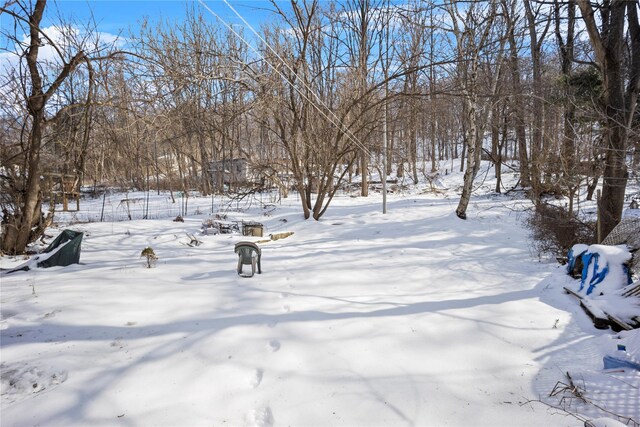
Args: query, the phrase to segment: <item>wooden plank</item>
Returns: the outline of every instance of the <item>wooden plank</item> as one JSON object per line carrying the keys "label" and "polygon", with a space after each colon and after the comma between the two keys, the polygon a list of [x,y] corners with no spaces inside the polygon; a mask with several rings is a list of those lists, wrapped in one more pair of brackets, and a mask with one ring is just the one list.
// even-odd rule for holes
{"label": "wooden plank", "polygon": [[563,288],[565,291],[567,293],[572,295],[580,300],[584,299],[583,298],[582,296],[571,289],[567,287],[563,287]]}
{"label": "wooden plank", "polygon": [[563,287],[565,292],[577,298],[580,302],[580,306],[587,315],[593,320],[594,326],[598,329],[609,329],[609,322],[604,312],[597,310],[590,302],[585,299],[581,295],[569,288]]}
{"label": "wooden plank", "polygon": [[609,329],[609,319],[605,312],[600,309],[592,304],[589,300],[585,299],[580,299],[580,305],[587,314],[592,320],[594,325],[597,329]]}
{"label": "wooden plank", "polygon": [[622,329],[627,330],[633,330],[634,328],[628,324],[617,317],[613,315],[607,313],[608,318],[612,324],[612,329],[617,329],[615,326]]}
{"label": "wooden plank", "polygon": [[636,323],[632,326],[613,315],[607,313],[598,307],[591,303],[591,301],[571,289],[567,287],[563,287],[565,292],[575,297],[580,301],[580,305],[583,310],[592,320],[596,329],[607,329],[612,325],[613,329],[622,330],[631,330],[637,327],[640,327],[640,315],[632,319]]}
{"label": "wooden plank", "polygon": [[634,296],[640,296],[640,284],[633,284],[626,287],[622,290],[621,295],[625,297]]}

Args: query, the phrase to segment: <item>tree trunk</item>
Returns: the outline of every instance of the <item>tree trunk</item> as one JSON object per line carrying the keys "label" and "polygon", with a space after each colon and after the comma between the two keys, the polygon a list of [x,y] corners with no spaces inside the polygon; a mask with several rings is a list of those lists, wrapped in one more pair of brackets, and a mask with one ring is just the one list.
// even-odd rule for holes
{"label": "tree trunk", "polygon": [[468,84],[472,92],[465,97],[467,131],[465,136],[467,151],[467,165],[464,174],[463,190],[456,211],[456,215],[462,219],[467,219],[466,212],[470,199],[473,187],[473,183],[478,169],[479,152],[481,148],[482,139],[478,137],[477,120],[477,93],[476,95],[477,64],[474,59],[471,66],[471,71]]}
{"label": "tree trunk", "polygon": [[[598,211],[599,228],[597,238],[598,242],[602,241],[621,220],[627,181],[626,152],[628,133],[637,104],[637,97],[640,90],[640,23],[638,19],[638,1],[623,1],[605,2],[600,9],[602,17],[602,28],[598,29],[593,9],[589,0],[577,0],[579,5],[588,35],[595,52],[596,61],[602,76],[604,88],[602,99],[605,117],[603,133],[606,151],[603,182],[603,188]],[[630,60],[627,70],[624,56],[627,49]],[[625,27],[628,28],[629,38],[625,37]],[[625,75],[630,76],[625,88]]]}
{"label": "tree trunk", "polygon": [[39,60],[39,49],[42,45],[40,34],[40,26],[47,0],[38,0],[28,18],[30,30],[29,37],[30,41],[25,53],[25,59],[29,76],[30,94],[25,98],[27,110],[31,119],[31,125],[27,147],[25,152],[26,158],[21,176],[25,178],[16,184],[13,190],[14,204],[14,212],[10,214],[4,213],[2,251],[12,254],[21,253],[25,251],[27,245],[39,237],[45,229],[33,228],[40,223],[41,218],[40,169],[42,142],[45,124],[46,103],[56,91],[81,60],[85,59],[84,52],[79,52],[71,58],[69,62],[64,64],[60,72],[45,91],[43,85]]}
{"label": "tree trunk", "polygon": [[532,196],[535,203],[538,203],[542,190],[541,180],[544,173],[543,168],[544,160],[544,130],[545,106],[543,90],[543,77],[542,50],[544,38],[548,29],[549,21],[547,21],[547,27],[541,31],[537,25],[539,18],[537,12],[533,10],[532,4],[533,0],[525,0],[524,2],[530,40],[531,59],[532,63],[533,85],[532,137],[530,155],[530,169],[532,192]]}
{"label": "tree trunk", "polygon": [[509,62],[513,88],[513,101],[515,128],[516,146],[520,167],[520,185],[525,188],[531,186],[529,161],[526,142],[525,112],[523,92],[520,74],[520,69],[518,51],[519,48],[515,36],[515,24],[513,13],[506,14],[508,22],[508,38],[510,57]]}
{"label": "tree trunk", "polygon": [[25,195],[24,204],[22,208],[22,217],[17,228],[16,244],[14,253],[23,252],[28,244],[32,241],[31,231],[39,216],[36,212],[36,208],[40,208],[40,148],[42,137],[42,129],[44,121],[44,109],[32,113],[33,125],[31,132],[30,144],[31,149],[28,155],[28,167],[29,173],[25,190]]}
{"label": "tree trunk", "polygon": [[493,108],[491,128],[491,159],[494,164],[494,171],[496,180],[495,193],[501,193],[501,179],[502,157],[502,146],[500,140],[500,121],[502,117],[500,114],[500,106],[497,102]]}
{"label": "tree trunk", "polygon": [[361,155],[360,161],[361,177],[361,196],[366,197],[368,196],[369,189],[368,170],[368,151],[362,150]]}

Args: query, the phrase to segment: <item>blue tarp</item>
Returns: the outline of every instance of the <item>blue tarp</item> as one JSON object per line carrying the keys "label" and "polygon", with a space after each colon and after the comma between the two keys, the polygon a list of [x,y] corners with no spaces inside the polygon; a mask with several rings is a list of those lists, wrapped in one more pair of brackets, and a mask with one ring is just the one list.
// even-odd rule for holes
{"label": "blue tarp", "polygon": [[596,253],[587,252],[582,256],[583,268],[579,291],[582,291],[586,283],[585,283],[588,276],[590,266],[593,262],[593,274],[589,282],[589,286],[586,292],[587,295],[590,295],[597,284],[601,283],[607,275],[609,271],[608,263],[605,260],[605,264],[601,269],[599,264],[600,254]]}
{"label": "blue tarp", "polygon": [[631,368],[629,369],[640,370],[640,364],[634,361],[630,360],[626,358],[621,358],[607,355],[603,359],[604,369]]}
{"label": "blue tarp", "polygon": [[576,267],[576,263],[580,260],[583,254],[587,251],[587,247],[585,246],[584,245],[584,249],[576,253],[574,253],[574,247],[569,250],[567,258],[568,258],[567,270],[568,274],[572,275]]}
{"label": "blue tarp", "polygon": [[[567,272],[570,274],[578,272],[575,270],[580,268],[580,261],[582,264],[579,292],[582,292],[586,288],[586,295],[592,294],[597,285],[603,282],[610,272],[611,267],[615,269],[618,275],[618,265],[611,266],[608,264],[612,261],[606,255],[602,255],[598,249],[594,249],[599,245],[594,245],[591,247],[582,248],[583,245],[577,245],[570,249],[567,257],[568,259]],[[627,265],[621,264],[622,272],[626,278],[626,283],[619,283],[623,286],[632,283],[630,272]]]}

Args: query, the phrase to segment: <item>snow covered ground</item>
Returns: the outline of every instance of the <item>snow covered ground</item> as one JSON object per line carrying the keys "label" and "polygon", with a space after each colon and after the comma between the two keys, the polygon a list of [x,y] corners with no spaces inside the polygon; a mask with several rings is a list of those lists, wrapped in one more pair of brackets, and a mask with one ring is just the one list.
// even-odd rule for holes
{"label": "snow covered ground", "polygon": [[[82,223],[50,230],[53,237],[64,227],[84,232],[81,265],[18,272],[1,276],[1,355],[2,393],[0,425],[8,426],[420,426],[431,425],[474,426],[579,426],[587,419],[597,419],[598,425],[617,425],[613,415],[578,400],[563,388],[567,371],[591,402],[625,418],[617,419],[631,426],[640,421],[640,377],[637,371],[603,371],[602,357],[616,350],[620,337],[632,344],[638,335],[596,330],[573,299],[561,290],[573,281],[556,263],[539,263],[529,250],[528,233],[522,223],[528,202],[511,196],[483,195],[483,186],[472,201],[466,222],[456,217],[458,175],[443,176],[440,194],[417,191],[389,195],[388,214],[381,214],[381,196],[336,198],[321,221],[303,221],[295,195],[264,211],[256,202],[248,208],[226,212],[231,218],[263,222],[266,234],[293,231],[291,237],[261,243],[263,274],[246,279],[236,274],[235,242],[268,240],[234,234],[204,235],[199,232],[202,221],[210,217],[212,199],[190,199],[184,223],[172,221],[177,211],[143,220]],[[139,252],[150,245],[159,258],[155,267],[148,270]],[[4,269],[24,263],[25,259],[3,257],[0,261]],[[203,244],[191,247],[186,233],[195,234]],[[95,200],[94,212],[100,210],[102,200]]]}

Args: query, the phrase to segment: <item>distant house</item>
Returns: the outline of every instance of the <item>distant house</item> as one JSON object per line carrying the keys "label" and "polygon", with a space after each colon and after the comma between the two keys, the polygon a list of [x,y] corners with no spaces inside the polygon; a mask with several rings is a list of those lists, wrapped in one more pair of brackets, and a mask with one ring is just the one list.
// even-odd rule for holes
{"label": "distant house", "polygon": [[231,185],[244,184],[250,181],[252,178],[247,160],[242,158],[230,159],[214,161],[210,162],[210,170],[212,182],[214,186],[225,185]]}

